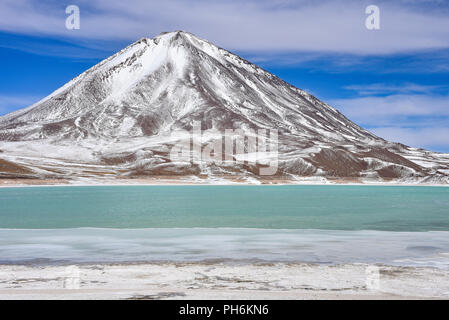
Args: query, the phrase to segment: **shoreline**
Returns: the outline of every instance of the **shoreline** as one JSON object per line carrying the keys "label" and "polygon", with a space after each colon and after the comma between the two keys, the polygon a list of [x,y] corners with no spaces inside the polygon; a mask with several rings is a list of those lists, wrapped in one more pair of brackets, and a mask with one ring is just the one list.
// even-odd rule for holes
{"label": "shoreline", "polygon": [[28,183],[23,183],[24,181],[5,182],[6,179],[0,179],[0,189],[3,188],[54,187],[102,187],[125,186],[377,186],[388,187],[386,186],[396,187],[400,186],[407,187],[449,187],[449,184],[435,184],[413,183],[382,182],[370,183],[340,182],[335,182],[331,181],[327,182],[295,181],[287,181],[272,183],[261,183],[235,182],[231,181],[223,182],[213,182],[181,181],[178,179],[169,180],[169,179],[160,180],[154,179],[148,179],[149,181],[126,179],[125,182],[115,182],[107,181],[96,182],[98,181],[84,182],[80,183],[76,181],[70,182],[66,180],[64,183],[45,183],[45,180],[39,180],[40,183],[34,183],[35,181]]}
{"label": "shoreline", "polygon": [[132,299],[136,300],[185,299],[201,300],[206,299],[331,299],[449,299],[449,278],[447,272],[431,268],[401,267],[381,265],[349,264],[329,266],[325,265],[298,263],[278,263],[230,265],[223,263],[184,263],[167,262],[161,263],[107,264],[97,264],[62,266],[46,266],[0,265],[0,273],[2,277],[0,284],[0,299]]}

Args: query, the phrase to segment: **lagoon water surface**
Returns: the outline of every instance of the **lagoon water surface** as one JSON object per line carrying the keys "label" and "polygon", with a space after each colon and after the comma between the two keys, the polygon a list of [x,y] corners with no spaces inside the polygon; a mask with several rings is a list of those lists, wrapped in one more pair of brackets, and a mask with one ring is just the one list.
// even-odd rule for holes
{"label": "lagoon water surface", "polygon": [[290,186],[115,186],[0,188],[0,263],[98,263],[165,261],[202,261],[206,260],[332,263],[379,263],[399,265],[428,266],[449,269],[449,187],[363,186]]}
{"label": "lagoon water surface", "polygon": [[372,230],[397,231],[449,231],[449,188],[443,187],[373,186],[110,186],[91,186],[87,187],[48,187],[8,188],[0,189],[0,228],[19,228],[34,229],[91,227],[104,228],[168,228],[172,227],[187,228],[193,227],[212,228],[223,227],[238,228],[293,229]]}

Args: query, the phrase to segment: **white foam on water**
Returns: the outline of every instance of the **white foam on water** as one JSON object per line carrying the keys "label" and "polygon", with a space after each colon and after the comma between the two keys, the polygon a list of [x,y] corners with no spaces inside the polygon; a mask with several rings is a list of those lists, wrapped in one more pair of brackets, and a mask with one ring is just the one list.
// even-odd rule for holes
{"label": "white foam on water", "polygon": [[78,229],[0,229],[0,264],[13,263],[30,263],[43,262],[51,264],[56,263],[97,263],[177,261],[198,261],[211,260],[289,262],[321,263],[330,264],[365,263],[375,263],[391,265],[431,267],[449,269],[449,232],[408,232],[362,231],[296,230],[229,228],[168,228],[146,229],[119,229],[82,228]]}

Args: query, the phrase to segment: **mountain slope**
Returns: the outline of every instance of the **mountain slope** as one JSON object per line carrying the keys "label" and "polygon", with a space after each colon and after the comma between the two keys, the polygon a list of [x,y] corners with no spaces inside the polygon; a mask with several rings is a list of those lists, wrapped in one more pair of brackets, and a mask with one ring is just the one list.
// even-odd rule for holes
{"label": "mountain slope", "polygon": [[[172,146],[186,139],[185,130],[191,130],[199,121],[204,135],[195,139],[202,145],[219,136],[227,129],[241,129],[248,134],[257,129],[277,129],[279,134],[278,170],[275,175],[276,179],[297,180],[303,177],[380,181],[387,180],[414,182],[448,183],[449,156],[411,148],[383,140],[353,123],[336,110],[307,93],[288,84],[275,76],[237,56],[189,33],[181,31],[161,34],[153,39],[143,38],[93,67],[47,97],[28,108],[0,117],[0,158],[30,171],[29,176],[42,177],[89,178],[177,175],[181,176],[207,178],[219,177],[242,181],[255,178],[259,180],[268,179],[258,176],[258,163],[206,163],[193,156],[193,161],[172,161],[169,156]],[[13,176],[0,168],[4,176]]]}

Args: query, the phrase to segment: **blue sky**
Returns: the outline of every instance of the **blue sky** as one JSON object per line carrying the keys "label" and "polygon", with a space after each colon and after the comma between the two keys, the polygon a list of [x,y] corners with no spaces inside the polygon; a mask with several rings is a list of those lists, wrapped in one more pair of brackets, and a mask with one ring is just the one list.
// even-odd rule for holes
{"label": "blue sky", "polygon": [[[424,147],[435,151],[449,152],[449,1],[437,0],[399,0],[395,1],[333,0],[314,1],[308,0],[222,0],[121,1],[115,0],[63,1],[41,0],[1,0],[0,8],[0,115],[25,107],[44,97],[93,65],[141,37],[152,37],[164,31],[186,30],[234,52],[259,65],[294,85],[308,91],[343,112],[347,117],[384,138],[417,147]],[[67,30],[65,8],[72,3],[80,7],[81,26],[80,30]],[[372,4],[380,8],[380,30],[368,30],[365,26],[365,7]]]}

